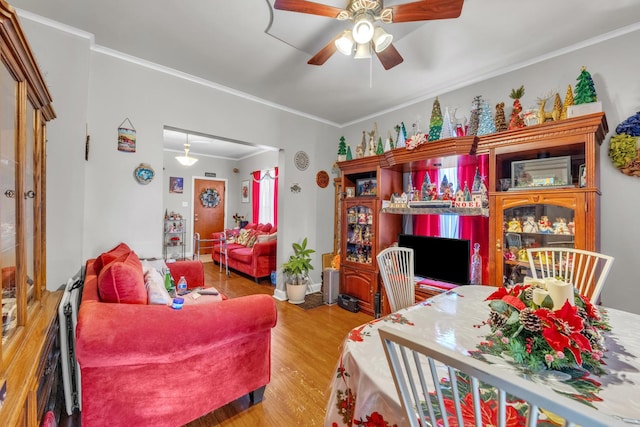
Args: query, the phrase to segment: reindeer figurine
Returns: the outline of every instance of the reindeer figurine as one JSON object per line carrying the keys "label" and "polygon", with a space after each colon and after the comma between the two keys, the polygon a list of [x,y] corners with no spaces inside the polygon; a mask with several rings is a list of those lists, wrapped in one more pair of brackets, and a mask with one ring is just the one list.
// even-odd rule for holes
{"label": "reindeer figurine", "polygon": [[546,102],[552,95],[550,92],[546,97],[538,98],[537,99],[538,104],[539,108],[537,113],[538,123],[543,123],[548,120],[556,121],[559,120],[561,112],[560,110],[555,108],[550,112],[545,111],[545,106]]}

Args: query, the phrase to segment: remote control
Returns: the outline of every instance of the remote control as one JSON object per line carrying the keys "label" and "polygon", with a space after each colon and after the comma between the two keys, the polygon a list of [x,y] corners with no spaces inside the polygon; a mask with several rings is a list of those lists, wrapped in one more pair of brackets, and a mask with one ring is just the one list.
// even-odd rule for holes
{"label": "remote control", "polygon": [[209,289],[205,289],[207,288],[198,291],[198,293],[202,295],[219,295],[219,293],[217,290]]}

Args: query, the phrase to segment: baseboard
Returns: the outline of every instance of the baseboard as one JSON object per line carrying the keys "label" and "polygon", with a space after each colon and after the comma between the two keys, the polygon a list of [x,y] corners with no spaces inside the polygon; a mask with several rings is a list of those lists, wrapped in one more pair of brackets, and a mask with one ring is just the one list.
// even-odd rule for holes
{"label": "baseboard", "polygon": [[[288,300],[287,295],[285,290],[275,289],[274,292],[273,297],[278,300],[281,301],[286,301]],[[320,292],[322,284],[320,283],[316,283],[308,285],[307,290],[307,294],[318,292]]]}
{"label": "baseboard", "polygon": [[287,301],[288,297],[287,299],[286,291],[278,289],[275,289],[274,292],[273,297],[278,300],[281,301]]}
{"label": "baseboard", "polygon": [[307,294],[318,292],[320,292],[322,284],[320,283],[309,284],[307,291]]}

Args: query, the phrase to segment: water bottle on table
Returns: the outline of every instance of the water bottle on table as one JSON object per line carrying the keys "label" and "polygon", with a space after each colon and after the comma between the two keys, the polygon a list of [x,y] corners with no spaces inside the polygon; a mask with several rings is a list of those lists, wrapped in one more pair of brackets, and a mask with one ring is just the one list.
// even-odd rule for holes
{"label": "water bottle on table", "polygon": [[179,295],[183,295],[187,293],[187,282],[184,276],[181,276],[178,282],[177,287],[177,294]]}

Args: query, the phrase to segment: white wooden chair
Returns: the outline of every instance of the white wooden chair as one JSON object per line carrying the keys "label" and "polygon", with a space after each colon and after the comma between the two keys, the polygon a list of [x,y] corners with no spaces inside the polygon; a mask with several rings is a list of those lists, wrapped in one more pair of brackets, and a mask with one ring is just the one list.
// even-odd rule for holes
{"label": "white wooden chair", "polygon": [[572,283],[577,290],[594,304],[597,304],[606,279],[611,269],[614,257],[594,252],[579,249],[567,248],[547,247],[543,248],[528,248],[527,253],[533,279],[543,279],[549,277],[561,277],[566,281]]}
{"label": "white wooden chair", "polygon": [[[515,397],[527,403],[526,426],[534,427],[542,416],[541,408],[563,418],[566,426],[615,427],[627,425],[594,409],[551,390],[543,385],[513,374],[505,373],[504,369],[441,346],[434,342],[417,341],[415,337],[403,331],[385,325],[378,330],[408,424],[412,427],[431,426],[449,426],[452,419],[457,420],[457,425],[482,427],[488,420],[481,419],[483,406],[495,402],[484,402],[480,395],[480,387],[485,391],[490,386],[496,390],[497,420],[491,420],[491,424],[501,427],[505,427],[508,409],[507,394],[511,403]],[[469,377],[469,383],[458,380],[457,373],[462,373]],[[447,380],[441,381],[444,376]]]}
{"label": "white wooden chair", "polygon": [[413,249],[404,247],[389,247],[378,254],[376,258],[390,307],[392,312],[411,306],[415,303],[414,259],[414,254]]}

